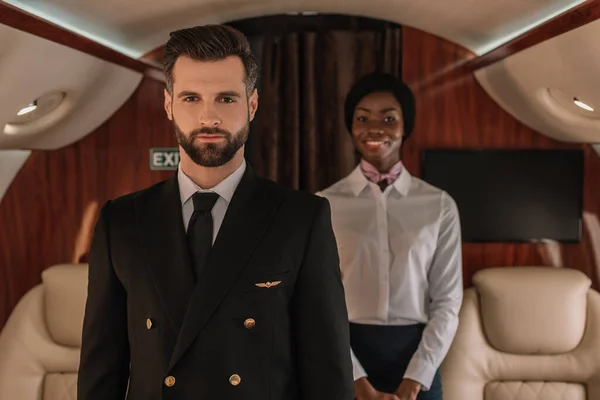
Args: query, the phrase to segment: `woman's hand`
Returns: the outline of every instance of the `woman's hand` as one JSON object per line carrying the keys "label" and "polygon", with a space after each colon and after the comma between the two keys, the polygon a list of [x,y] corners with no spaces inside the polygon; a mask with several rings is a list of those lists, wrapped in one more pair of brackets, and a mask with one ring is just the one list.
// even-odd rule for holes
{"label": "woman's hand", "polygon": [[404,378],[400,385],[395,393],[399,400],[416,400],[418,395],[421,390],[421,384],[413,380]]}
{"label": "woman's hand", "polygon": [[362,378],[354,382],[355,392],[355,396],[357,400],[399,400],[399,398],[394,394],[383,393],[376,390],[370,383],[366,378]]}

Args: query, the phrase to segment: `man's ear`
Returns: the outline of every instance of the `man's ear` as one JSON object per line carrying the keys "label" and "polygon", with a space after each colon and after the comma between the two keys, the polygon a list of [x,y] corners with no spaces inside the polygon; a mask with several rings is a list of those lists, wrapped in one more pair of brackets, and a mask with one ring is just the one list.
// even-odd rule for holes
{"label": "man's ear", "polygon": [[256,112],[258,108],[258,92],[256,88],[255,88],[250,96],[248,102],[249,110],[250,122],[254,119]]}
{"label": "man's ear", "polygon": [[167,116],[169,120],[173,120],[172,112],[172,97],[169,91],[168,91],[165,87],[164,92],[165,97],[164,106]]}

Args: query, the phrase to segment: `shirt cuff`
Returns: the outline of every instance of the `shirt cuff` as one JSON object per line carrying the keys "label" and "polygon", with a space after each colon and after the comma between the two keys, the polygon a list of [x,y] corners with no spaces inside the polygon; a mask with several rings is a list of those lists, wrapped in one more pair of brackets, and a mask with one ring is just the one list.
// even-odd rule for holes
{"label": "shirt cuff", "polygon": [[422,388],[421,391],[428,391],[430,388],[436,373],[437,369],[436,367],[432,365],[421,359],[416,358],[412,358],[410,362],[404,375],[404,377],[415,381],[421,384]]}
{"label": "shirt cuff", "polygon": [[354,381],[356,381],[367,376],[366,372],[352,351],[351,357],[352,355],[353,373]]}

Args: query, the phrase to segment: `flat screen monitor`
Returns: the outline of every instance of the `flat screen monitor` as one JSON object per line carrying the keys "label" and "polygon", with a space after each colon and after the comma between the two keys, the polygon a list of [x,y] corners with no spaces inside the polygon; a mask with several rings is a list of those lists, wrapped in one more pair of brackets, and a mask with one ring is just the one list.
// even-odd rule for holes
{"label": "flat screen monitor", "polygon": [[453,149],[426,149],[422,155],[421,179],[447,192],[454,198],[460,213],[463,242],[535,242],[547,240],[570,243],[580,242],[582,232],[584,155],[582,150],[508,150],[486,149],[475,150]]}

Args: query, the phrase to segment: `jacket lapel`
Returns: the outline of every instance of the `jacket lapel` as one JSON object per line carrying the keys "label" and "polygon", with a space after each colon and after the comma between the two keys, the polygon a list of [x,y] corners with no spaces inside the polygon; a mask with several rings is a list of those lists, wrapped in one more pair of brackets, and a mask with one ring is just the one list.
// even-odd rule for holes
{"label": "jacket lapel", "polygon": [[146,258],[146,263],[149,267],[154,284],[174,328],[179,331],[181,327],[190,296],[194,287],[194,279],[182,217],[182,209],[176,175],[159,186],[157,186],[136,199],[136,216]]}
{"label": "jacket lapel", "polygon": [[248,165],[228,208],[224,219],[208,259],[204,275],[200,277],[193,291],[184,319],[183,324],[170,361],[169,368],[170,370],[183,355],[214,313],[245,266],[250,256],[266,230],[281,200],[281,196],[277,195],[267,187],[268,183],[257,178],[252,170]]}

